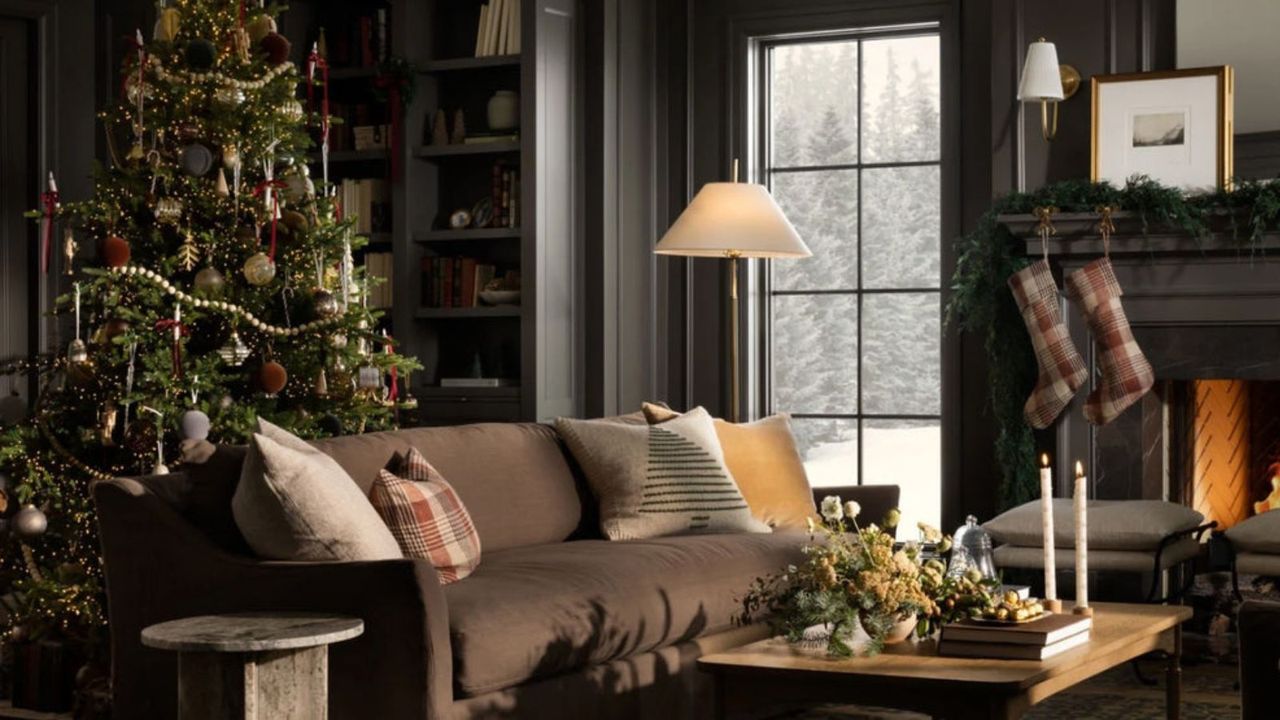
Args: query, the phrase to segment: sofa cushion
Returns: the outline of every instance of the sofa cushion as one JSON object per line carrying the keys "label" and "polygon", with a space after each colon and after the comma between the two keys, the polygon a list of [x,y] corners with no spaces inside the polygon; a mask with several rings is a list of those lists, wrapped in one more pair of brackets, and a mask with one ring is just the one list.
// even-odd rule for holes
{"label": "sofa cushion", "polygon": [[382,469],[370,492],[370,501],[389,528],[406,557],[428,559],[438,572],[441,584],[448,584],[469,576],[481,560],[481,544],[469,514],[452,487],[417,450],[411,448],[406,457],[393,459],[392,469]]}
{"label": "sofa cushion", "polygon": [[599,504],[601,528],[605,536],[614,540],[638,539],[685,533],[768,532],[769,527],[754,519],[726,464],[709,415],[703,408],[698,408],[660,426],[631,426],[605,420],[556,419],[556,428],[583,469]]}
{"label": "sofa cushion", "polygon": [[481,565],[471,577],[445,587],[455,665],[454,674],[459,696],[472,696],[623,657],[639,654],[729,628],[740,609],[739,599],[755,578],[779,571],[802,560],[801,547],[809,536],[798,532],[683,536],[619,542],[588,540],[487,552]]}
{"label": "sofa cushion", "polygon": [[1280,554],[1280,511],[1269,511],[1251,517],[1227,530],[1226,535],[1236,549],[1245,552]]}
{"label": "sofa cushion", "polygon": [[[1088,543],[1091,550],[1154,550],[1163,538],[1173,533],[1198,527],[1204,519],[1202,514],[1182,505],[1158,500],[1093,500],[1088,502]],[[1040,501],[1035,500],[1009,510],[983,525],[995,541],[1015,546],[1036,547],[1042,546],[1042,523]],[[1074,519],[1072,499],[1058,498],[1053,501],[1055,545],[1063,547],[1074,547]]]}
{"label": "sofa cushion", "polygon": [[[726,463],[754,517],[772,527],[807,528],[808,519],[818,520],[814,500],[803,461],[796,446],[787,414],[778,414],[747,423],[732,423],[718,418],[714,419],[714,427],[724,453]],[[645,402],[642,412],[651,424],[662,424],[682,415],[661,405]]]}
{"label": "sofa cushion", "polygon": [[580,490],[554,429],[538,424],[504,423],[432,428],[418,428],[317,440],[312,445],[333,458],[367,491],[390,456],[409,447],[417,449],[450,482],[470,514],[486,553],[509,547],[563,541],[578,528],[587,499]]}
{"label": "sofa cushion", "polygon": [[254,434],[231,505],[237,526],[256,554],[265,558],[296,561],[350,561],[394,559],[403,557],[398,544],[361,489],[334,460],[285,430],[259,418],[259,432]]}

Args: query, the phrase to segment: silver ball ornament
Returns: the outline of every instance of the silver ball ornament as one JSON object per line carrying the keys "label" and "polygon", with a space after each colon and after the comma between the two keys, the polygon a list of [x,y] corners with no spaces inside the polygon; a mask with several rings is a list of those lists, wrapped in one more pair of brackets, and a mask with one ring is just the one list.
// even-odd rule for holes
{"label": "silver ball ornament", "polygon": [[225,286],[225,278],[221,272],[210,266],[199,271],[194,278],[194,289],[196,294],[208,297],[220,295]]}
{"label": "silver ball ornament", "polygon": [[193,409],[187,411],[181,416],[181,424],[183,437],[187,439],[204,440],[208,438],[211,427],[211,421],[207,414],[199,410]]}
{"label": "silver ball ornament", "polygon": [[316,289],[313,294],[313,301],[315,312],[318,317],[326,319],[334,317],[340,312],[340,308],[337,298],[331,293],[322,289]]}
{"label": "silver ball ornament", "polygon": [[249,258],[244,265],[243,270],[244,276],[249,283],[256,286],[265,286],[273,280],[276,274],[276,264],[264,253],[257,253]]}
{"label": "silver ball ornament", "polygon": [[224,86],[217,89],[213,95],[213,101],[217,104],[227,107],[236,107],[243,103],[246,99],[244,91],[239,88],[232,86]]}
{"label": "silver ball ornament", "polygon": [[40,536],[48,529],[48,518],[40,509],[29,503],[16,513],[10,522],[15,533],[24,538],[34,538]]}

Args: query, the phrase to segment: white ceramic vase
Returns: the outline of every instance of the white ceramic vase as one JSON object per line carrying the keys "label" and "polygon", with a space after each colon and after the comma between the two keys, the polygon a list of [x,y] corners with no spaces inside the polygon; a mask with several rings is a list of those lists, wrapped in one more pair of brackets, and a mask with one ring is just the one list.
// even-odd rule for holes
{"label": "white ceramic vase", "polygon": [[490,129],[496,131],[517,129],[519,125],[519,94],[509,90],[500,90],[495,92],[488,102],[487,113],[488,125]]}

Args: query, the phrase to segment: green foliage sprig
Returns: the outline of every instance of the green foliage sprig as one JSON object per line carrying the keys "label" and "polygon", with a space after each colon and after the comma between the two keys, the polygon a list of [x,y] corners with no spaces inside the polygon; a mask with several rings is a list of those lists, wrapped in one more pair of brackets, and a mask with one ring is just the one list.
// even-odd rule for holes
{"label": "green foliage sprig", "polygon": [[1144,235],[1153,226],[1170,228],[1201,240],[1208,236],[1217,219],[1224,219],[1242,250],[1258,251],[1263,234],[1280,225],[1280,180],[1239,183],[1234,189],[1192,196],[1137,175],[1121,189],[1107,183],[1068,181],[1052,184],[1030,193],[1014,193],[1001,198],[979,221],[975,229],[957,242],[957,267],[951,282],[952,296],[946,312],[946,323],[982,338],[988,358],[988,375],[991,409],[997,426],[996,455],[1002,471],[1000,502],[1003,509],[1034,499],[1037,487],[1033,431],[1023,418],[1023,406],[1036,381],[1037,369],[1029,337],[1007,284],[1008,277],[1029,264],[1023,243],[997,220],[1001,214],[1030,214],[1036,207],[1055,207],[1062,212],[1094,212],[1100,205],[1136,214]]}

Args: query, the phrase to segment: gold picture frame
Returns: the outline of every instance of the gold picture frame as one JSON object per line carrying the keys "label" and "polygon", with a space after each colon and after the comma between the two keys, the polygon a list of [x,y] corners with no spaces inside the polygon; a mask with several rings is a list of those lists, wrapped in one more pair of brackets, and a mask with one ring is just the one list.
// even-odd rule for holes
{"label": "gold picture frame", "polygon": [[[1233,173],[1234,134],[1233,119],[1234,93],[1234,74],[1231,65],[1163,71],[1098,75],[1091,78],[1091,182],[1107,180],[1121,186],[1127,177],[1140,173],[1160,182],[1189,189],[1207,189],[1208,183],[1199,183],[1175,173],[1173,179],[1150,167],[1145,167],[1135,157],[1147,152],[1155,159],[1172,146],[1187,146],[1182,152],[1189,157],[1195,144],[1212,142],[1215,148],[1213,187],[1229,190]],[[1192,125],[1192,108],[1169,110],[1162,108],[1139,114],[1134,106],[1120,108],[1130,114],[1121,117],[1127,122],[1118,128],[1116,118],[1109,115],[1113,110],[1103,106],[1103,91],[1124,84],[1138,84],[1156,81],[1181,80],[1195,81],[1207,77],[1215,78],[1216,125],[1211,134]],[[1200,171],[1188,170],[1195,179],[1208,179],[1207,166]],[[1164,92],[1161,96],[1163,106],[1171,106],[1177,98]],[[1117,145],[1130,150],[1118,159],[1114,157]],[[1141,88],[1135,86],[1133,95],[1141,96]],[[1203,95],[1204,89],[1197,83],[1198,92]],[[1161,87],[1168,91],[1170,86],[1165,82]],[[1128,134],[1116,135],[1121,128]]]}

